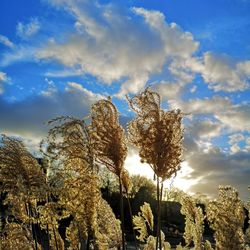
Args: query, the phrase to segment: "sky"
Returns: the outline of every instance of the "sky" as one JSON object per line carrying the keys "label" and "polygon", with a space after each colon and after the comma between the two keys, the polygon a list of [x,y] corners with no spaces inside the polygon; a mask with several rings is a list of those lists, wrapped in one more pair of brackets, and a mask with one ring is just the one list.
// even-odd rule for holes
{"label": "sky", "polygon": [[[246,200],[249,196],[247,188],[250,184],[250,51],[250,0],[244,0],[128,0],[90,0],[28,0],[24,1],[12,0],[0,0],[0,133],[21,138],[32,152],[36,151],[40,140],[45,137],[48,130],[47,121],[58,116],[67,115],[83,118],[89,113],[90,106],[99,99],[111,96],[120,113],[123,126],[134,116],[126,103],[125,94],[132,96],[141,92],[147,85],[161,94],[164,110],[180,108],[187,115],[184,120],[185,129],[183,162],[181,170],[173,180],[166,184],[173,183],[177,187],[191,193],[201,193],[216,198],[218,185],[232,185],[238,189],[241,197]],[[130,146],[125,166],[131,173],[142,174],[152,177],[149,167],[141,163],[136,149]]]}

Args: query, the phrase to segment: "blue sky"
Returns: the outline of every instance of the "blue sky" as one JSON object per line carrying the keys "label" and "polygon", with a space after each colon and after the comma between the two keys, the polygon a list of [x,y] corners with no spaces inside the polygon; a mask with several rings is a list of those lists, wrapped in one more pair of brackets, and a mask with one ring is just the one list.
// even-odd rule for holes
{"label": "blue sky", "polygon": [[[175,180],[176,186],[193,193],[201,192],[214,197],[218,184],[231,184],[238,188],[243,198],[247,197],[250,173],[250,89],[250,0],[220,0],[216,1],[180,0],[137,0],[121,1],[59,0],[28,0],[24,2],[15,0],[0,0],[0,133],[21,137],[30,149],[34,150],[40,141],[46,134],[48,129],[43,123],[59,115],[72,115],[83,118],[89,111],[90,105],[99,99],[108,96],[112,97],[120,112],[123,124],[132,117],[124,98],[126,94],[135,95],[149,85],[160,93],[165,107],[169,109],[178,108],[189,114],[185,120],[185,148],[183,168]],[[146,166],[141,166],[135,149],[130,148],[126,166],[133,173],[145,172]]]}

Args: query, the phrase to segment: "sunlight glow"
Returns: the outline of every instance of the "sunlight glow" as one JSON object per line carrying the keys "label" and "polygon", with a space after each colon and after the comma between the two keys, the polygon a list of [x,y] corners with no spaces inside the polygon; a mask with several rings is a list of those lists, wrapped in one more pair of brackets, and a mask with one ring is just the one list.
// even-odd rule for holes
{"label": "sunlight glow", "polygon": [[[197,182],[198,181],[190,178],[190,173],[194,170],[189,166],[187,160],[182,163],[181,169],[173,179],[167,180],[163,183],[165,188],[175,187],[186,192],[190,189],[190,187],[196,184]],[[144,164],[140,162],[140,158],[138,154],[133,150],[129,150],[129,153],[126,159],[125,163],[125,167],[129,172],[130,174],[137,175],[141,175],[146,177],[152,180],[154,175],[153,171],[148,164]]]}

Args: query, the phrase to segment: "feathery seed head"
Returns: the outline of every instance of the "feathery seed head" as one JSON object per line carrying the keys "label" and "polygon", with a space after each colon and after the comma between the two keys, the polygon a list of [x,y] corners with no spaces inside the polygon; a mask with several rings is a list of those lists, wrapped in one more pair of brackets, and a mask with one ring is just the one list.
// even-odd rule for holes
{"label": "feathery seed head", "polygon": [[120,177],[122,172],[125,159],[127,155],[127,147],[125,141],[125,134],[123,129],[119,123],[118,111],[110,99],[106,100],[101,100],[96,103],[92,106],[91,112],[92,122],[90,132],[92,147],[96,156],[98,161],[106,166],[109,170],[115,174]]}
{"label": "feathery seed head", "polygon": [[139,148],[139,153],[142,162],[148,163],[152,168],[156,175],[164,180],[174,175],[180,168],[182,152],[183,130],[182,123],[183,113],[179,110],[163,111],[160,106],[161,102],[159,94],[148,89],[131,99],[127,98],[131,108],[137,113],[137,117],[129,123],[128,128],[129,139],[131,143]]}

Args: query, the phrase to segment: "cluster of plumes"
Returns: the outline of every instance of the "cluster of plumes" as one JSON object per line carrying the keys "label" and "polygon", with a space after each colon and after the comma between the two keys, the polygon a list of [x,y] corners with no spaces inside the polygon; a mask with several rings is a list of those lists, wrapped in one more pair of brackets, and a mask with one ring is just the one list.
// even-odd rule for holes
{"label": "cluster of plumes", "polygon": [[137,235],[137,239],[143,242],[144,241],[148,238],[148,228],[152,231],[153,231],[154,225],[154,219],[152,211],[150,206],[148,203],[144,202],[144,205],[140,206],[141,213],[140,211],[138,214],[138,216],[133,216],[133,219],[134,229],[138,231],[139,235],[138,237]]}
{"label": "cluster of plumes", "polygon": [[113,250],[117,249],[117,247],[121,245],[122,238],[121,237],[121,229],[120,222],[115,216],[113,212],[111,207],[109,205],[104,199],[100,199],[98,204],[97,211],[97,221],[98,231],[96,236],[97,238],[97,244],[100,250]]}
{"label": "cluster of plumes", "polygon": [[119,116],[118,112],[116,108],[110,99],[105,100],[101,100],[96,103],[92,106],[91,113],[91,123],[90,130],[91,144],[98,161],[102,164],[106,166],[109,170],[119,177],[120,177],[123,170],[123,166],[127,155],[127,149],[124,129],[122,127],[119,123]]}
{"label": "cluster of plumes", "polygon": [[91,109],[90,141],[97,161],[105,166],[113,173],[117,176],[119,181],[120,201],[120,212],[122,231],[122,249],[125,249],[125,232],[124,225],[123,196],[123,192],[128,193],[130,184],[129,176],[124,168],[124,164],[127,154],[127,149],[125,133],[123,128],[119,123],[119,115],[117,110],[110,98],[106,100],[101,100],[94,104]]}
{"label": "cluster of plumes", "polygon": [[[45,154],[49,160],[48,176],[50,185],[58,200],[57,203],[61,208],[61,210],[65,210],[68,214],[74,216],[69,229],[73,229],[76,221],[77,222],[78,235],[82,237],[76,237],[77,243],[71,239],[69,232],[68,235],[70,246],[73,249],[72,245],[81,243],[81,240],[86,240],[90,235],[94,234],[94,230],[96,223],[96,207],[95,205],[100,196],[95,173],[94,166],[93,157],[89,143],[88,131],[84,121],[68,117],[58,117],[49,123],[55,126],[50,130],[46,139],[41,143],[41,148],[45,148]],[[59,226],[54,223],[52,225],[52,232]],[[53,208],[53,202],[49,201],[50,207]]]}
{"label": "cluster of plumes", "polygon": [[42,170],[37,161],[27,150],[23,143],[17,139],[8,137],[2,134],[0,144],[0,179],[2,182],[2,188],[7,192],[9,196],[15,196],[24,197],[27,202],[32,202],[34,198],[39,199],[43,199],[46,191],[45,184],[45,175]]}
{"label": "cluster of plumes", "polygon": [[[203,249],[202,247],[201,249],[208,250],[214,250],[212,247],[210,242],[206,240],[204,243]],[[180,242],[179,245],[176,246],[176,250],[190,250],[190,249],[190,247],[183,247]],[[191,248],[191,249],[196,250],[200,249],[200,248],[193,247],[195,248]]]}
{"label": "cluster of plumes", "polygon": [[[246,231],[245,237],[246,241],[246,244],[247,242],[249,249],[250,247],[250,198],[245,205],[245,207],[248,211],[249,219],[248,223],[249,225]],[[250,187],[248,187],[248,191],[250,192]]]}
{"label": "cluster of plumes", "polygon": [[123,169],[121,173],[121,180],[123,191],[124,194],[128,196],[129,196],[133,185],[131,179],[131,178],[128,171],[125,169]]}
{"label": "cluster of plumes", "polygon": [[67,213],[65,216],[65,213],[61,210],[61,206],[58,203],[50,201],[42,205],[37,208],[38,214],[39,225],[41,229],[46,230],[47,233],[49,238],[48,240],[50,248],[53,249],[64,249],[64,242],[60,234],[59,233],[59,222],[62,218],[67,217]]}
{"label": "cluster of plumes", "polygon": [[[155,250],[156,242],[156,237],[155,237],[148,233],[149,229],[152,234],[154,227],[154,218],[150,205],[144,201],[144,205],[140,206],[140,211],[137,216],[133,216],[133,220],[134,228],[139,234],[137,237],[138,240],[145,243],[143,250]],[[165,241],[165,236],[163,232],[161,230],[161,234],[162,246],[164,250],[170,250],[171,248],[170,244],[169,243]]]}
{"label": "cluster of plumes", "polygon": [[[101,234],[98,220],[100,216],[98,214],[99,204],[102,204],[101,193],[99,187],[99,180],[97,174],[98,170],[95,161],[95,156],[90,137],[89,128],[84,121],[68,117],[62,117],[52,121],[58,123],[55,127],[51,129],[44,145],[47,145],[47,151],[46,153],[52,161],[50,165],[55,175],[51,177],[53,183],[57,183],[58,191],[58,202],[73,218],[66,232],[67,240],[70,244],[69,249],[77,249],[80,244],[84,248],[86,240],[93,240],[94,244],[99,246],[103,242],[97,239]],[[114,237],[107,233],[107,238]],[[58,182],[54,180],[58,178]],[[117,240],[117,244],[121,243]],[[106,210],[102,212],[105,214]],[[108,228],[107,224],[104,225]]]}
{"label": "cluster of plumes", "polygon": [[[35,249],[34,243],[33,241],[32,234],[29,228],[22,224],[13,222],[11,223],[7,223],[3,235],[1,239],[1,243],[0,247],[3,247],[0,249],[7,249],[12,250],[21,249],[26,250]],[[39,250],[42,248],[38,247]]]}
{"label": "cluster of plumes", "polygon": [[[36,159],[29,153],[21,141],[2,135],[0,143],[0,168],[1,192],[5,192],[6,196],[3,203],[10,208],[7,212],[7,223],[3,230],[2,237],[3,243],[6,247],[6,249],[15,249],[11,248],[16,240],[22,245],[33,245],[34,224],[38,224],[36,210],[38,201],[43,200],[46,193],[46,178]],[[19,237],[12,239],[19,233]],[[39,248],[38,244],[36,241],[36,247]]]}
{"label": "cluster of plumes", "polygon": [[210,202],[206,208],[207,219],[208,219],[211,228],[215,231],[214,236],[216,243],[216,249],[220,250],[224,250],[231,249],[238,250],[245,249],[244,238],[243,230],[242,230],[244,223],[244,212],[243,205],[240,199],[236,190],[230,186],[219,186],[219,196],[217,200]]}
{"label": "cluster of plumes", "polygon": [[[92,149],[90,145],[90,142],[88,126],[86,125],[84,120],[82,120],[71,117],[65,116],[67,117],[60,117],[53,119],[48,123],[55,126],[50,130],[46,139],[41,142],[41,149],[48,157],[51,161],[57,162],[57,168],[60,161],[65,169],[65,165],[75,165],[74,171],[82,170],[82,164],[81,166],[77,163],[81,162],[85,167],[90,167],[93,171],[94,167],[95,169]],[[80,168],[78,170],[78,165]],[[43,149],[44,146],[45,152]]]}
{"label": "cluster of plumes", "polygon": [[[47,175],[45,174],[35,158],[28,152],[22,143],[18,140],[4,136],[1,137],[0,146],[0,165],[1,193],[4,197],[4,204],[8,206],[7,217],[3,227],[1,223],[1,236],[0,247],[4,247],[4,249],[16,249],[17,244],[24,249],[40,249],[37,239],[36,233],[42,229],[46,231],[48,238],[47,239],[50,249],[64,249],[64,242],[59,232],[60,221],[65,218],[71,218],[71,222],[66,231],[66,239],[69,244],[69,249],[78,249],[80,246],[85,248],[87,240],[92,240],[94,247],[100,249],[110,249],[119,247],[121,243],[120,224],[116,219],[111,209],[102,199],[99,184],[97,164],[95,164],[95,158],[90,141],[89,128],[84,121],[68,117],[59,117],[49,123],[55,126],[49,131],[48,137],[41,143],[41,148],[44,155],[43,161],[46,166]],[[121,176],[125,189],[129,188],[127,172],[123,171]]]}
{"label": "cluster of plumes", "polygon": [[159,94],[148,89],[130,99],[127,97],[129,103],[131,108],[137,115],[128,125],[128,136],[131,143],[139,149],[139,155],[142,162],[148,163],[154,172],[157,178],[157,225],[156,248],[162,248],[161,231],[161,207],[163,183],[165,180],[170,178],[177,173],[180,168],[182,160],[181,158],[183,149],[182,150],[183,132],[182,122],[183,114],[180,110],[165,111],[161,109],[161,100]]}
{"label": "cluster of plumes", "polygon": [[186,247],[190,246],[193,242],[194,246],[194,250],[208,250],[212,249],[211,245],[209,241],[203,241],[204,225],[204,221],[205,217],[204,215],[201,207],[197,206],[193,198],[183,192],[180,192],[179,195],[178,199],[181,205],[181,211],[180,211],[185,217],[185,231],[183,236],[185,240],[186,244]]}
{"label": "cluster of plumes", "polygon": [[128,100],[131,108],[138,116],[128,124],[129,141],[139,149],[139,153],[142,161],[148,163],[151,167],[156,175],[162,179],[162,181],[169,178],[175,174],[180,168],[182,152],[183,130],[181,122],[182,122],[183,114],[178,110],[165,111],[161,109],[161,102],[159,94],[150,90],[147,88],[144,92]]}

